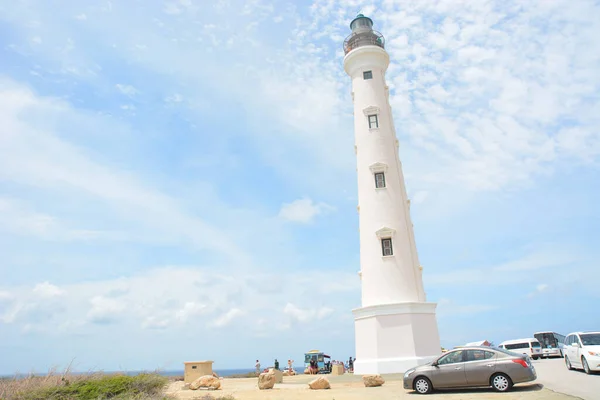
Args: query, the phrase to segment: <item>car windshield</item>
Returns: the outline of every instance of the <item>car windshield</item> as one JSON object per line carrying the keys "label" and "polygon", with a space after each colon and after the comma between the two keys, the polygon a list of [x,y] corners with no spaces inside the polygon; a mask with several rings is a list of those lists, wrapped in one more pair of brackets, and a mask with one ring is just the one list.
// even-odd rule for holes
{"label": "car windshield", "polygon": [[580,334],[581,341],[584,346],[589,346],[600,345],[600,333],[596,333],[594,334]]}

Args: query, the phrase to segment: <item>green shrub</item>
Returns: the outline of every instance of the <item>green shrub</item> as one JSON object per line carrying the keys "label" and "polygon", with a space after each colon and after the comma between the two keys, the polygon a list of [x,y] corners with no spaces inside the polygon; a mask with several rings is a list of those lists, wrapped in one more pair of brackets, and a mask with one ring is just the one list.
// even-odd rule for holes
{"label": "green shrub", "polygon": [[108,399],[121,400],[129,399],[134,400],[161,400],[167,398],[161,393],[169,379],[156,374],[141,374],[136,376],[116,375],[93,375],[83,379],[76,380],[72,383],[68,380],[62,380],[61,385],[34,387],[24,391],[19,391],[6,399],[15,400],[104,400]]}

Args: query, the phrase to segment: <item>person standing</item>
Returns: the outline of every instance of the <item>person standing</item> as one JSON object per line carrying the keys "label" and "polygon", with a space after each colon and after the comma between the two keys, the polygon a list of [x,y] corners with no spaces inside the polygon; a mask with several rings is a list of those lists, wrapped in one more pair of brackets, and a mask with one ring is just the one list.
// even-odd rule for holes
{"label": "person standing", "polygon": [[275,359],[274,364],[274,368],[275,370],[279,370],[279,363],[277,359]]}
{"label": "person standing", "polygon": [[259,374],[260,374],[260,369],[261,365],[258,359],[257,358],[255,366],[256,370],[256,373]]}

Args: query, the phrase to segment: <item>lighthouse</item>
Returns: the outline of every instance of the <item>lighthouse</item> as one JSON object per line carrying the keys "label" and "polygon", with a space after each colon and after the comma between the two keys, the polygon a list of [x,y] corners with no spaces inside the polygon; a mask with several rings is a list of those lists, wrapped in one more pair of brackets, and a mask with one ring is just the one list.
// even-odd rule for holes
{"label": "lighthouse", "polygon": [[410,213],[410,203],[406,191],[389,97],[389,89],[384,78],[390,60],[383,35],[373,29],[373,21],[360,13],[350,24],[351,33],[344,42],[344,70],[351,77],[354,112],[355,150],[357,163],[360,252],[361,308],[354,309],[356,357],[354,372],[360,374],[402,373],[412,367],[429,361],[441,353],[440,342],[436,318],[436,304],[427,302],[422,280],[422,268],[419,263]]}

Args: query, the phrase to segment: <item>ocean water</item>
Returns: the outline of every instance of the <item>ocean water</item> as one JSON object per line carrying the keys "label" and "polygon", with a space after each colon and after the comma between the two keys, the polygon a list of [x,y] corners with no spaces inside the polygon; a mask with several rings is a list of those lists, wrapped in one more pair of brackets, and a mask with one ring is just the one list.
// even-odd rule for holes
{"label": "ocean water", "polygon": [[[246,368],[247,369],[215,369],[213,370],[217,375],[222,377],[226,377],[234,375],[246,374],[255,371],[254,369],[250,369]],[[158,371],[159,374],[165,376],[184,376],[184,370],[173,370],[171,371]],[[302,374],[304,371],[304,367],[297,367],[293,369],[299,374]],[[133,375],[140,373],[140,371],[132,372]],[[127,374],[131,374],[128,371]]]}
{"label": "ocean water", "polygon": [[[141,373],[157,373],[163,376],[171,377],[172,376],[184,376],[184,370],[166,370],[162,371],[148,370],[143,371],[96,371],[109,374],[112,373],[122,373],[131,376],[137,375]],[[234,375],[245,374],[255,371],[251,368],[245,368],[243,369],[216,369],[212,371],[216,372],[221,377],[226,377]],[[17,373],[18,374],[6,375],[0,375],[0,378],[23,378],[28,376],[31,374]],[[304,370],[303,366],[294,368],[297,374],[302,374]],[[35,372],[34,376],[45,376],[47,373]],[[72,374],[87,374],[87,372],[72,372]]]}

